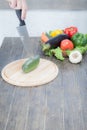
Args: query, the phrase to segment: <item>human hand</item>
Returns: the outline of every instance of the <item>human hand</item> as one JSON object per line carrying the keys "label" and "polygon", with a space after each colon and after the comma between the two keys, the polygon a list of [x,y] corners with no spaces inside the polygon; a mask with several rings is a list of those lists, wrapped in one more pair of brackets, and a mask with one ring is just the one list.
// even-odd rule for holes
{"label": "human hand", "polygon": [[9,2],[9,6],[13,9],[22,9],[21,19],[24,20],[26,18],[27,8],[28,8],[27,5],[26,0],[6,0]]}

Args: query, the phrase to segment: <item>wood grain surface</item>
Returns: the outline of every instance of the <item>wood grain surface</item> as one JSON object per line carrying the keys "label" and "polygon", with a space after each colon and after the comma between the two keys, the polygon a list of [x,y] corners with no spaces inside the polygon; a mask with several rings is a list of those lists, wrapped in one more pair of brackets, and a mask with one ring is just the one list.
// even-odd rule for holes
{"label": "wood grain surface", "polygon": [[[87,54],[84,55],[81,63],[75,65],[70,63],[67,58],[62,62],[52,57],[45,57],[41,50],[39,40],[39,38],[32,37],[30,40],[29,46],[32,50],[33,54],[37,54],[37,53],[41,55],[41,58],[45,58],[55,63],[59,67],[59,71],[58,75],[55,80],[47,84],[31,88],[27,88],[15,87],[12,85],[7,83],[3,80],[1,76],[0,77],[0,130],[87,130]],[[21,58],[25,58],[26,56],[23,45],[21,42],[20,38],[5,38],[2,46],[0,49],[0,70],[1,72],[4,67],[4,66],[13,61]]]}

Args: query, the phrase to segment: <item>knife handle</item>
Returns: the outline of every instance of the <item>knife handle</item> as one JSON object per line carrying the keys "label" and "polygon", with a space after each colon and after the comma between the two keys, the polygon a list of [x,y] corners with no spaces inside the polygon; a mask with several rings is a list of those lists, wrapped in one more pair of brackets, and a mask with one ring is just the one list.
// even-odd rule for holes
{"label": "knife handle", "polygon": [[16,14],[19,20],[20,24],[18,25],[22,26],[25,25],[25,21],[21,19],[22,10],[20,9],[16,9],[15,12],[16,10]]}

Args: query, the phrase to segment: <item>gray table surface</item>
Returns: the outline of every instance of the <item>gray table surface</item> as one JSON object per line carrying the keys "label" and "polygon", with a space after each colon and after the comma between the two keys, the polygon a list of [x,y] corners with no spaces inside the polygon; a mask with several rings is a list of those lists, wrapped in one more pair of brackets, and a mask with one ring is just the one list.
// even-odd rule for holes
{"label": "gray table surface", "polygon": [[[51,58],[45,57],[41,51],[39,40],[39,38],[32,37],[31,39],[30,37],[29,50],[31,50],[32,50],[32,54],[40,54],[42,58],[45,58],[50,60],[57,64],[59,68],[59,73],[56,79],[49,83],[45,85],[39,86],[32,88],[23,88],[14,86],[7,83],[2,79],[1,74],[0,77],[0,130],[87,130],[87,55],[84,55],[83,59],[81,63],[76,65],[69,63],[68,59],[67,59],[63,62],[60,61],[53,58]],[[30,56],[30,51],[29,52],[29,54],[25,54],[24,47],[20,39],[21,38],[12,38],[8,37],[4,39],[2,46],[0,49],[0,72],[4,66],[11,61],[26,57],[26,56]]]}

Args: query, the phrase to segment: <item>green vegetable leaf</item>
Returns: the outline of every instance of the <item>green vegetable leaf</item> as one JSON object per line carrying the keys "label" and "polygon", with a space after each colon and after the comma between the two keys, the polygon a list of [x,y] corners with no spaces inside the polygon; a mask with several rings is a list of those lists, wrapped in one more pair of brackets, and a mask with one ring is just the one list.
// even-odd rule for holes
{"label": "green vegetable leaf", "polygon": [[77,46],[72,50],[66,50],[67,55],[69,56],[72,51],[77,50],[82,54],[86,53],[87,51],[87,45],[83,46]]}
{"label": "green vegetable leaf", "polygon": [[87,50],[87,45],[83,46],[78,46],[73,50],[77,50],[82,54],[84,54]]}
{"label": "green vegetable leaf", "polygon": [[53,52],[52,54],[51,49],[47,50],[45,50],[44,53],[46,56],[53,56]]}
{"label": "green vegetable leaf", "polygon": [[86,39],[87,38],[87,34],[85,34]]}
{"label": "green vegetable leaf", "polygon": [[62,61],[64,60],[64,58],[62,54],[62,49],[61,51],[60,47],[55,48],[57,49],[51,49],[51,51],[57,59],[58,59]]}
{"label": "green vegetable leaf", "polygon": [[67,55],[68,56],[69,56],[72,50],[67,50],[65,51]]}
{"label": "green vegetable leaf", "polygon": [[45,32],[47,33],[45,33],[46,35],[49,39],[53,37],[50,36],[50,33]]}
{"label": "green vegetable leaf", "polygon": [[42,43],[41,46],[43,52],[48,51],[49,51],[50,47],[50,44],[48,44]]}

